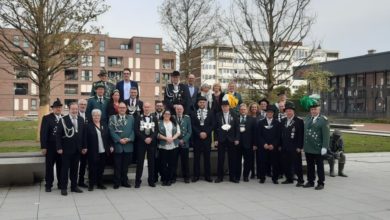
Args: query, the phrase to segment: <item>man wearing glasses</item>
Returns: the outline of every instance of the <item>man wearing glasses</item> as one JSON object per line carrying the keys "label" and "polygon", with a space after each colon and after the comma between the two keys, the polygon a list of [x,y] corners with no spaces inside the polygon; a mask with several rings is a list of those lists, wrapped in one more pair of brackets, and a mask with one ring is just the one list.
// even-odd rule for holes
{"label": "man wearing glasses", "polygon": [[129,68],[125,68],[123,71],[123,80],[118,82],[116,85],[116,89],[118,89],[120,93],[120,101],[122,101],[126,100],[130,98],[130,92],[131,88],[137,88],[138,94],[139,97],[139,92],[138,83],[135,81],[130,80],[131,75],[131,71]]}

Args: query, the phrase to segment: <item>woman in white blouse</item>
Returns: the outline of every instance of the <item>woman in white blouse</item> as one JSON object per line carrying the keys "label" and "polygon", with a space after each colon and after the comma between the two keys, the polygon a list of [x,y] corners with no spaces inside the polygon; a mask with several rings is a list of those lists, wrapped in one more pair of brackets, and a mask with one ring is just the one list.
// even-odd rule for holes
{"label": "woman in white blouse", "polygon": [[161,171],[162,175],[161,180],[163,186],[170,186],[173,179],[176,166],[176,159],[178,151],[179,141],[178,139],[180,135],[180,128],[172,116],[170,110],[165,110],[163,113],[163,120],[160,120],[159,125],[159,136],[158,134],[159,143],[158,147],[159,149],[161,164]]}

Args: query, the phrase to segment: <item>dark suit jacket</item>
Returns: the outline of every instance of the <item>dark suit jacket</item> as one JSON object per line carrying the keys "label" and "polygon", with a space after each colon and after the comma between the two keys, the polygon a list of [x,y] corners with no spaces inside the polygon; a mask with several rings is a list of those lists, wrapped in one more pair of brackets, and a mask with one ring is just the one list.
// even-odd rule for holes
{"label": "dark suit jacket", "polygon": [[156,117],[157,117],[157,119],[158,121],[163,120],[162,115],[162,112],[160,117],[158,117],[157,112],[153,112],[152,115]]}
{"label": "dark suit jacket", "polygon": [[200,121],[197,114],[197,111],[193,112],[191,116],[192,130],[194,141],[196,143],[200,140],[200,136],[199,136],[201,132],[205,132],[210,140],[211,140],[211,135],[215,125],[214,115],[212,111],[208,110],[207,117],[206,117],[204,122],[204,126],[202,126],[200,125]]}
{"label": "dark suit jacket", "polygon": [[50,114],[43,116],[41,126],[40,133],[40,137],[41,149],[45,149],[52,150],[56,151],[56,138],[57,138],[56,134],[58,130],[59,125],[61,125],[60,120],[58,122],[54,113],[50,113]]}
{"label": "dark suit jacket", "polygon": [[239,121],[236,115],[231,111],[229,112],[230,116],[229,124],[232,126],[231,127],[228,131],[226,131],[221,128],[224,123],[223,114],[223,112],[221,112],[217,113],[215,121],[216,121],[215,136],[215,140],[216,140],[221,143],[227,140],[231,142],[238,141],[240,140]]}
{"label": "dark suit jacket", "polygon": [[106,114],[109,119],[112,115],[114,115],[118,114],[118,111],[117,113],[114,107],[114,103],[110,100],[107,106],[107,112]]}
{"label": "dark suit jacket", "polygon": [[[84,130],[85,126],[84,121],[82,117],[77,117],[78,121],[78,132],[74,132],[73,136],[69,138],[65,136],[65,130],[63,125],[61,121],[59,125],[56,139],[57,150],[62,149],[64,154],[73,154],[77,152],[80,152],[82,148],[85,148],[85,136]],[[62,117],[62,120],[64,123],[67,129],[71,129],[74,128],[74,127],[69,115]]]}
{"label": "dark suit jacket", "polygon": [[[133,115],[134,117],[135,118],[140,115],[143,114],[143,101],[142,101],[137,98],[136,103],[137,108],[138,106],[137,110],[136,110]],[[125,103],[127,107],[129,107],[131,103],[130,104],[130,99],[128,99],[123,102]],[[127,111],[127,114],[130,114],[129,108]],[[139,111],[136,111],[138,110],[139,108]]]}
{"label": "dark suit jacket", "polygon": [[[241,146],[248,149],[249,148],[253,148],[251,147],[257,144],[255,144],[256,142],[255,138],[256,136],[256,119],[252,117],[248,116],[246,116],[245,127],[245,131],[243,132],[240,131],[240,146]],[[240,121],[240,116],[239,119]]]}
{"label": "dark suit jacket", "polygon": [[[89,159],[95,161],[98,159],[99,155],[98,138],[96,128],[97,128],[93,122],[90,122],[86,127],[85,133],[86,147],[88,149],[87,154]],[[108,127],[103,125],[101,125],[100,130],[103,143],[105,149],[105,153],[109,154],[109,147],[108,140],[109,134]]]}
{"label": "dark suit jacket", "polygon": [[142,121],[146,122],[145,116],[141,115],[136,118],[135,121],[134,127],[136,136],[139,142],[137,143],[141,144],[145,144],[144,140],[149,137],[153,138],[152,139],[152,141],[151,145],[155,146],[157,142],[158,128],[158,123],[159,119],[155,116],[157,115],[150,114],[151,118],[151,121],[154,122],[155,127],[154,128],[154,132],[151,131],[149,135],[147,135],[146,136],[145,131],[141,131],[140,126]]}
{"label": "dark suit jacket", "polygon": [[304,133],[304,125],[303,120],[295,116],[292,120],[289,126],[287,126],[287,118],[283,118],[281,124],[281,132],[282,130],[281,141],[282,151],[296,151],[297,148],[302,149],[303,147]]}
{"label": "dark suit jacket", "polygon": [[199,88],[195,86],[194,87],[194,92],[192,97],[189,89],[189,87],[190,86],[186,85],[187,86],[188,94],[188,111],[190,111],[186,113],[191,114],[193,110],[194,112],[197,107],[197,101],[199,90]]}
{"label": "dark suit jacket", "polygon": [[[124,101],[124,81],[123,80],[119,81],[116,85],[116,89],[118,89],[120,94],[120,101]],[[138,92],[138,97],[139,95],[139,90],[138,83],[135,81],[130,81],[131,85],[131,88],[136,87]]]}
{"label": "dark suit jacket", "polygon": [[263,119],[259,122],[258,127],[258,131],[256,134],[258,137],[258,145],[257,145],[260,150],[265,150],[264,147],[265,144],[271,144],[275,147],[274,148],[273,150],[277,150],[280,145],[281,133],[280,122],[275,119],[272,120],[271,127],[267,128],[268,124],[266,119]]}
{"label": "dark suit jacket", "polygon": [[212,97],[213,101],[212,107],[212,111],[215,113],[213,114],[217,114],[217,113],[222,111],[221,107],[222,99],[224,95],[224,94],[222,91],[219,97],[216,97],[213,93]]}
{"label": "dark suit jacket", "polygon": [[175,111],[173,107],[176,104],[182,104],[185,110],[185,114],[186,113],[189,111],[189,107],[188,104],[190,99],[189,98],[189,93],[188,88],[185,84],[179,83],[179,92],[181,96],[181,101],[179,102],[176,100],[171,99],[173,98],[168,97],[168,93],[173,93],[173,84],[168,84],[166,88],[166,90],[164,94],[164,100],[163,102],[165,106],[165,109],[169,109],[173,114]]}

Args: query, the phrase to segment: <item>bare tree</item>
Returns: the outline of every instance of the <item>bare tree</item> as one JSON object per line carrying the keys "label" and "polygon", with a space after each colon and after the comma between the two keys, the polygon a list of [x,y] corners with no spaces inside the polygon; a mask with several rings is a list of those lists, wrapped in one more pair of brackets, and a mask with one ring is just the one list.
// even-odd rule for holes
{"label": "bare tree", "polygon": [[203,43],[208,42],[214,39],[218,36],[218,32],[219,6],[217,5],[215,0],[164,0],[159,9],[161,24],[168,34],[172,42],[172,46],[176,51],[179,56],[180,54],[181,70],[185,76],[192,72],[191,61],[191,54],[193,49],[199,47]]}
{"label": "bare tree", "polygon": [[[49,112],[50,83],[56,73],[68,67],[77,66],[79,61],[78,56],[86,52],[93,47],[93,37],[92,33],[96,33],[100,29],[92,24],[97,17],[109,9],[104,0],[2,0],[0,3],[0,54],[13,68],[1,68],[1,70],[11,74],[16,74],[13,69],[20,69],[27,71],[27,77],[39,88],[39,125],[43,115]],[[19,39],[23,44],[18,43]],[[17,40],[14,36],[18,36]]]}
{"label": "bare tree", "polygon": [[294,60],[294,55],[308,35],[314,20],[314,16],[307,15],[308,6],[311,0],[234,0],[231,9],[230,16],[224,21],[223,26],[226,34],[233,45],[236,54],[244,61],[248,76],[268,98],[275,86],[282,85],[289,81],[293,75],[292,66],[293,62],[305,63],[311,56],[313,49],[309,50],[306,55],[299,60]]}

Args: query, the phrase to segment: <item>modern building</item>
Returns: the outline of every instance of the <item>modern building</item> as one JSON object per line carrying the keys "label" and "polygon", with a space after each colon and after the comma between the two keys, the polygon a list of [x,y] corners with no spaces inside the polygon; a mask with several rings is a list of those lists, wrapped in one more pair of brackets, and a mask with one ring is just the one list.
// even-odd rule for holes
{"label": "modern building", "polygon": [[[105,35],[96,35],[94,38],[96,46],[90,54],[80,57],[80,65],[66,69],[55,74],[51,82],[51,91],[50,96],[51,102],[58,97],[62,102],[67,103],[83,98],[88,100],[91,91],[92,83],[99,80],[98,73],[104,69],[107,71],[111,82],[115,84],[118,81],[122,79],[122,73],[124,68],[130,68],[132,72],[131,78],[139,83],[140,89],[140,96],[142,100],[154,103],[154,101],[163,98],[163,93],[166,82],[169,78],[169,74],[175,69],[176,61],[176,56],[175,52],[163,51],[163,45],[162,38],[137,37],[127,38],[116,38]],[[7,68],[11,71],[15,72],[15,76],[0,70],[0,87],[2,88],[0,94],[0,116],[19,116],[32,115],[36,114],[39,106],[38,88],[32,81],[25,77],[26,70],[22,70],[16,69],[4,59],[0,58],[0,66]],[[10,29],[10,37],[12,37],[14,44],[23,44],[24,47],[29,47],[23,37],[14,30]]]}
{"label": "modern building", "polygon": [[[333,90],[328,94],[324,94],[324,99],[323,108],[326,113],[333,116],[352,118],[390,118],[390,52],[374,53],[371,51],[366,55],[342,59],[334,61],[324,62],[319,64],[321,68],[334,74],[330,79],[330,85]],[[306,66],[299,69],[302,70],[311,66]]]}
{"label": "modern building", "polygon": [[[208,84],[213,84],[216,82],[220,82],[223,88],[226,88],[228,83],[232,81],[237,81],[239,87],[242,80],[241,86],[246,86],[248,89],[248,84],[251,84],[250,88],[255,89],[260,89],[264,84],[264,78],[251,69],[246,65],[239,52],[238,53],[232,45],[214,44],[207,44],[194,49],[191,53],[191,71],[198,79],[199,84],[207,83]],[[329,50],[325,50],[320,47],[316,49],[312,52],[312,48],[305,46],[304,47],[300,41],[295,43],[290,43],[296,47],[293,54],[287,54],[291,52],[287,50],[280,52],[285,54],[284,61],[277,65],[275,69],[275,74],[280,75],[278,79],[278,84],[290,87],[293,93],[301,85],[307,84],[305,80],[291,78],[293,71],[293,67],[309,63],[313,63],[327,61],[338,59],[339,55],[339,51]],[[307,57],[313,53],[310,59]],[[261,68],[266,69],[265,64]],[[268,45],[265,41],[264,46]],[[183,66],[181,62],[181,70]]]}

